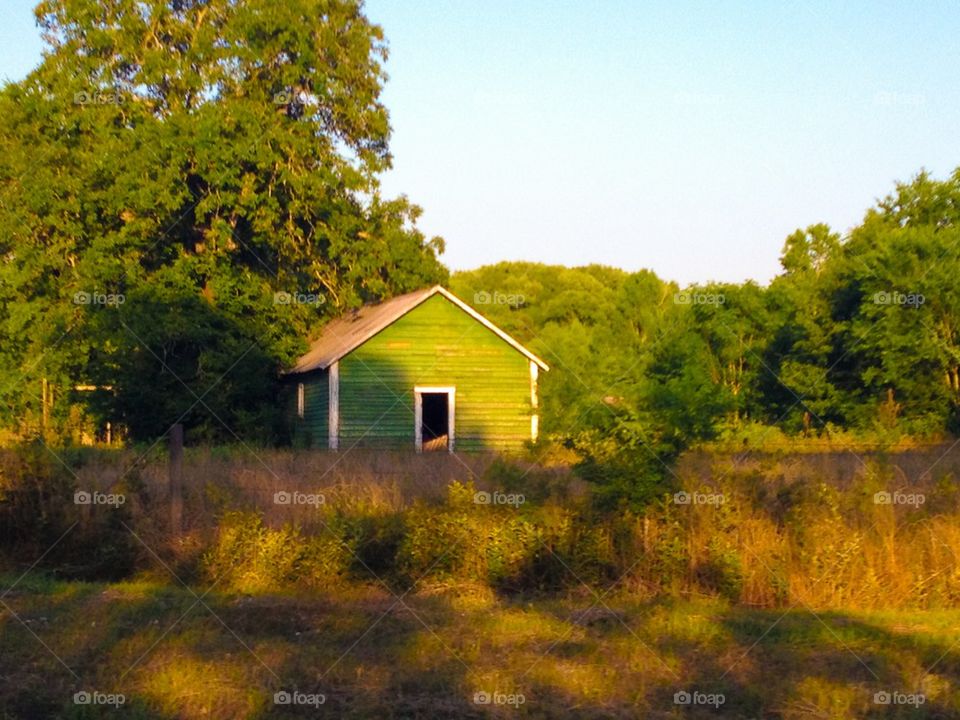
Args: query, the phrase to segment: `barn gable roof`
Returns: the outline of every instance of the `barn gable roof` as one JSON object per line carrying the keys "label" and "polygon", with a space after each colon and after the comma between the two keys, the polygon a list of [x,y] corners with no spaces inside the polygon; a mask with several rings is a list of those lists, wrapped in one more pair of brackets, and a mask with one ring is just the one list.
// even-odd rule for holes
{"label": "barn gable roof", "polygon": [[329,322],[325,325],[319,338],[313,342],[310,348],[286,374],[296,374],[325,369],[361,345],[434,295],[440,294],[493,332],[544,370],[549,370],[548,365],[513,338],[443,287],[436,285],[429,288],[405,294],[375,305],[366,305]]}

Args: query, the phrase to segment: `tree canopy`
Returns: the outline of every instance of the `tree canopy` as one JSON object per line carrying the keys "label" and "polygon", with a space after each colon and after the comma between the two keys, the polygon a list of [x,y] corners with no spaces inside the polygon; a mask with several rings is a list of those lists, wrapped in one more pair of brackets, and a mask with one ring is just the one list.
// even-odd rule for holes
{"label": "tree canopy", "polygon": [[[445,280],[441,239],[427,240],[415,226],[420,210],[405,198],[383,198],[377,176],[390,166],[388,113],[380,100],[387,49],[381,29],[367,19],[360,4],[349,0],[46,0],[35,9],[47,46],[43,61],[24,81],[6,85],[0,92],[0,361],[5,421],[35,430],[48,410],[50,426],[68,424],[76,408],[125,424],[134,438],[150,438],[179,418],[210,438],[273,437],[276,370],[303,349],[306,336],[326,317],[364,302]],[[41,385],[65,400],[45,407]]]}
{"label": "tree canopy", "polygon": [[662,489],[670,460],[690,444],[718,438],[853,432],[873,437],[936,436],[960,430],[960,170],[941,181],[923,171],[868,209],[862,223],[843,236],[822,223],[798,229],[783,241],[782,272],[767,285],[711,283],[683,288],[650,272],[506,262],[452,275],[440,262],[443,240],[426,238],[416,225],[421,210],[405,197],[383,197],[379,178],[391,165],[389,116],[381,100],[387,46],[382,32],[354,0],[44,0],[35,11],[48,46],[42,62],[26,79],[0,88],[0,425],[20,436],[43,432],[65,439],[108,421],[123,425],[133,440],[154,440],[175,422],[185,422],[194,438],[272,442],[283,439],[277,372],[304,350],[306,341],[327,319],[359,304],[449,280],[454,291],[550,362],[554,371],[542,376],[542,435],[575,454],[584,473],[607,484],[613,497],[648,498]]}
{"label": "tree canopy", "polygon": [[453,287],[465,297],[488,301],[479,308],[540,353],[554,368],[542,379],[544,427],[549,437],[576,452],[585,471],[611,485],[612,496],[647,499],[669,481],[669,461],[693,443],[725,437],[762,442],[771,433],[829,436],[846,433],[883,442],[903,436],[938,437],[960,429],[960,291],[955,280],[960,268],[960,169],[941,182],[922,172],[868,210],[862,223],[844,237],[820,223],[796,231],[784,240],[781,272],[769,285],[717,283],[681,288],[645,270],[634,273],[598,267],[566,268],[524,263],[504,263],[453,275]]}

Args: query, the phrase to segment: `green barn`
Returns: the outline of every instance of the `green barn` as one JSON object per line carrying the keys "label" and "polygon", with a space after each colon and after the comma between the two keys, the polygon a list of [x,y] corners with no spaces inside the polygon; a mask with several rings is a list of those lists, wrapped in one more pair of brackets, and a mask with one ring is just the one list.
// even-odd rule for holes
{"label": "green barn", "polygon": [[538,436],[538,373],[550,368],[539,358],[444,287],[436,286],[356,310],[327,324],[319,338],[286,375],[293,388],[294,439],[298,444],[332,449],[362,447],[427,450],[517,450]]}

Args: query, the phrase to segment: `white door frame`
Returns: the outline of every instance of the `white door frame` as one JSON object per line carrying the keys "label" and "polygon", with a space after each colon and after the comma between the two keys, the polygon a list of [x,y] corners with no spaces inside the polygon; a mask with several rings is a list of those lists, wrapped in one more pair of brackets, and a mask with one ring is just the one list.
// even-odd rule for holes
{"label": "white door frame", "polygon": [[448,394],[448,425],[447,429],[448,443],[448,452],[453,453],[455,441],[455,402],[456,390],[455,386],[414,386],[415,404],[415,446],[417,453],[422,452],[423,441],[422,434],[422,394]]}

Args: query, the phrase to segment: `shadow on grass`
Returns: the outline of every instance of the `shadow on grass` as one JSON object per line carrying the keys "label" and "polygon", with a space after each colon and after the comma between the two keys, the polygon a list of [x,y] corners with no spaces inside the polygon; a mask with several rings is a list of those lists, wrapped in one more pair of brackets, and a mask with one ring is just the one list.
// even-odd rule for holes
{"label": "shadow on grass", "polygon": [[[960,716],[958,613],[858,613],[752,610],[709,599],[646,601],[615,595],[599,605],[590,594],[504,600],[489,590],[471,594],[462,587],[427,588],[398,600],[378,586],[353,583],[309,594],[230,594],[186,589],[152,581],[105,584],[65,583],[30,575],[5,596],[0,607],[0,716],[7,718],[61,718],[129,717],[156,720],[179,718],[471,718],[506,717],[627,718],[947,718]],[[73,704],[73,694],[81,690],[124,693],[123,708]],[[919,693],[927,697],[922,706],[874,703],[874,693]],[[324,704],[274,704],[274,692],[324,696]],[[500,693],[500,699],[476,704],[474,693]],[[523,695],[523,704],[509,705],[510,696]]]}
{"label": "shadow on grass", "polygon": [[[421,619],[428,616],[430,625],[450,626],[456,620],[441,599],[417,599],[415,612],[384,591],[363,585],[310,595],[235,595],[150,583],[120,583],[113,585],[58,582],[28,577],[9,592],[0,608],[0,718],[77,718],[98,717],[175,718],[212,717],[237,718],[334,717],[483,717],[464,693],[456,693],[466,669]],[[123,707],[74,704],[75,692],[123,693]],[[304,700],[303,704],[275,704],[274,693],[285,691]],[[15,578],[4,578],[7,588]]]}
{"label": "shadow on grass", "polygon": [[[763,690],[759,696],[754,689],[754,702],[747,706],[761,717],[807,718],[824,717],[885,718],[956,718],[960,713],[960,701],[955,688],[959,685],[956,614],[951,617],[952,632],[941,638],[922,632],[899,631],[877,625],[876,615],[796,609],[785,611],[728,611],[718,619],[738,646],[750,648],[724,672],[740,681],[740,686]],[[898,613],[899,617],[906,622],[942,617],[942,613]],[[911,701],[922,694],[922,703]]]}

